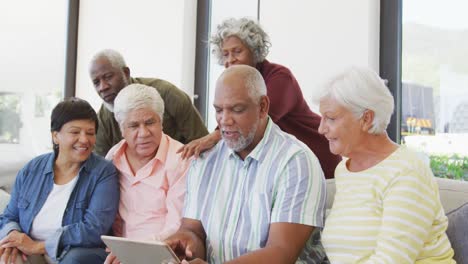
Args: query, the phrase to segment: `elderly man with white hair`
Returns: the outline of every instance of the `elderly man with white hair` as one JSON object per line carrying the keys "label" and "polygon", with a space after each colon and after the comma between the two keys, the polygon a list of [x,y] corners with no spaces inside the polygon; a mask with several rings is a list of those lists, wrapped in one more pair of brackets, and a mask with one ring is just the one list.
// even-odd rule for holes
{"label": "elderly man with white hair", "polygon": [[324,176],[317,158],[307,146],[292,136],[282,131],[268,116],[269,104],[264,81],[261,75],[255,68],[245,65],[236,65],[226,69],[217,81],[214,101],[215,115],[223,139],[213,148],[194,161],[187,175],[187,193],[182,224],[178,232],[166,240],[184,262],[203,263],[205,259],[208,263],[297,263],[320,263],[325,256],[318,237],[322,226],[326,192]]}
{"label": "elderly man with white hair", "polygon": [[437,184],[429,167],[419,155],[403,146],[399,146],[388,137],[386,129],[394,108],[394,100],[381,78],[370,69],[353,67],[337,76],[327,84],[319,100],[322,119],[319,130],[328,140],[331,152],[346,157],[338,166],[335,172],[336,186],[336,193],[330,215],[328,216],[322,236],[323,244],[331,263],[455,263],[452,258],[454,254],[446,234],[447,220],[440,199]]}
{"label": "elderly man with white hair", "polygon": [[[112,148],[105,158],[112,160],[120,174],[120,202],[118,214],[113,227],[115,235],[140,240],[163,240],[176,231],[180,226],[182,215],[182,210],[185,194],[185,176],[190,160],[183,159],[175,152],[183,145],[162,132],[163,124],[164,102],[156,89],[140,84],[132,84],[123,89],[116,97],[114,105],[114,112],[124,139]],[[106,263],[118,263],[113,254],[109,254]]]}
{"label": "elderly man with white hair", "polygon": [[184,144],[209,134],[200,115],[193,105],[189,96],[170,82],[161,79],[153,78],[134,78],[130,76],[130,70],[121,54],[114,50],[106,49],[95,54],[90,63],[89,72],[91,79],[96,91],[103,100],[103,104],[98,112],[99,124],[100,128],[96,136],[96,141],[95,152],[100,155],[105,156],[110,149],[122,139],[122,135],[117,121],[113,112],[115,98],[123,88],[130,84],[143,84],[151,87],[159,93],[166,106],[161,119],[164,123],[163,131],[172,138]]}

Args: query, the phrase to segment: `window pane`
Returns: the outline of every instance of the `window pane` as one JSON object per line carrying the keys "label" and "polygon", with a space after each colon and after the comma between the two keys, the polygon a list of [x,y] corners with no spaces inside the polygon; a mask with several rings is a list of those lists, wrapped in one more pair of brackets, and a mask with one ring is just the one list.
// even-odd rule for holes
{"label": "window pane", "polygon": [[468,18],[465,13],[468,7],[468,2],[464,0],[449,0],[445,1],[431,0],[404,0],[403,5],[403,27],[402,74],[403,78],[402,91],[402,143],[423,151],[431,157],[431,166],[436,176],[468,180],[468,42]]}
{"label": "window pane", "polygon": [[0,6],[0,32],[2,32],[2,40],[0,44],[0,90],[0,186],[9,187],[13,181],[19,169],[32,158],[42,153],[51,151],[50,118],[51,109],[62,97],[64,81],[66,38],[67,12],[67,1],[59,0],[45,1],[1,1]]}

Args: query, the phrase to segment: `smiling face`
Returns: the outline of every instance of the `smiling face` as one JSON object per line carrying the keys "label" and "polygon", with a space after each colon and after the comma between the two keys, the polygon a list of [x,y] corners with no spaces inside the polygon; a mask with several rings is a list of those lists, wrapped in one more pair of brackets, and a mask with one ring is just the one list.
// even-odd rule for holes
{"label": "smiling face", "polygon": [[90,155],[94,147],[96,140],[96,132],[95,121],[91,120],[74,120],[66,123],[61,127],[60,131],[53,131],[52,136],[53,142],[59,146],[59,153],[57,159],[65,160],[74,163],[80,163],[86,160]]}
{"label": "smiling face", "polygon": [[121,69],[113,67],[107,58],[102,57],[94,61],[90,69],[90,76],[96,91],[99,95],[104,101],[106,104],[113,105],[115,98],[122,88],[128,85],[129,81],[129,69],[125,67],[126,68]]}
{"label": "smiling face", "polygon": [[227,38],[223,41],[222,48],[221,48],[225,69],[233,65],[238,65],[240,64],[255,67],[254,56],[252,52],[237,36],[232,36]]}
{"label": "smiling face", "polygon": [[162,135],[162,125],[160,117],[153,111],[149,107],[132,110],[128,113],[123,123],[122,130],[122,134],[128,145],[127,150],[128,154],[140,159],[146,159],[154,157],[158,149]]}
{"label": "smiling face", "polygon": [[320,101],[320,112],[322,116],[321,122],[319,128],[319,133],[324,135],[328,139],[330,151],[334,154],[340,155],[348,157],[365,141],[365,137],[368,133],[363,128],[363,123],[360,118],[357,118],[351,111],[340,105],[334,98],[326,97]]}
{"label": "smiling face", "polygon": [[241,156],[241,158],[245,158],[256,146],[263,136],[264,130],[263,124],[265,124],[268,111],[268,100],[265,95],[256,101],[250,97],[247,89],[239,79],[238,75],[232,74],[223,78],[218,81],[214,101],[214,107],[216,111],[216,119],[223,139],[229,147]]}

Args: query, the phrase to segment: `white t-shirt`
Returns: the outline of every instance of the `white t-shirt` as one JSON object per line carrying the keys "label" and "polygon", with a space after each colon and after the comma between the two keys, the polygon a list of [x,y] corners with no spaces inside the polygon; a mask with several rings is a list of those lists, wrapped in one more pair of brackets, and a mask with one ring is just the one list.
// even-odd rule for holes
{"label": "white t-shirt", "polygon": [[36,216],[33,221],[31,230],[30,234],[33,239],[38,240],[44,241],[45,240],[55,233],[58,229],[62,227],[62,223],[63,215],[72,192],[75,186],[78,179],[78,175],[69,182],[63,185],[58,185],[54,183],[53,188],[46,200],[43,206],[39,212]]}

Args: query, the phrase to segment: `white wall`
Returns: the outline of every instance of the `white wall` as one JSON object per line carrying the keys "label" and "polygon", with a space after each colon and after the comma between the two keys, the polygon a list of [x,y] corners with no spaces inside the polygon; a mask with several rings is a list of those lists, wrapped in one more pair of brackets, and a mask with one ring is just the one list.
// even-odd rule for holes
{"label": "white wall", "polygon": [[378,72],[379,54],[380,1],[372,0],[351,0],[345,1],[331,0],[327,1],[309,0],[296,0],[292,1],[276,0],[261,1],[260,14],[260,21],[264,28],[271,38],[272,46],[268,60],[284,65],[291,69],[301,86],[304,96],[314,110],[317,110],[317,106],[312,104],[312,97],[322,83],[339,71],[351,65],[368,66]]}
{"label": "white wall", "polygon": [[[270,37],[272,45],[267,59],[285,66],[289,68],[298,80],[305,98],[312,110],[318,113],[318,106],[314,104],[312,98],[321,85],[334,75],[348,66],[353,65],[368,66],[378,72],[379,56],[380,0],[349,0],[345,1],[331,0],[326,1],[310,0],[294,0],[290,1],[278,0],[262,0],[260,4],[259,16],[260,22]],[[223,20],[230,17],[245,17],[256,18],[258,10],[257,1],[251,1],[243,0],[241,4],[234,6],[240,6],[244,8],[235,8],[225,0],[213,1],[211,30],[215,30],[217,25]],[[223,69],[212,57],[210,63],[210,80],[208,125],[210,129],[216,126],[212,109],[214,89],[214,82]]]}
{"label": "white wall", "polygon": [[[2,38],[0,45],[0,109],[2,113],[0,123],[0,186],[11,186],[19,169],[25,165],[30,159],[40,154],[51,151],[50,114],[52,109],[62,96],[65,72],[66,29],[67,13],[67,2],[62,0],[50,0],[45,4],[40,1],[0,1],[0,30]],[[19,100],[18,104],[12,104],[11,96]],[[19,138],[16,134],[15,124],[19,130]]]}
{"label": "white wall", "polygon": [[174,0],[170,1],[158,0],[134,0],[130,2],[123,0],[80,0],[80,7],[77,68],[77,96],[89,100],[93,107],[98,108],[101,102],[93,87],[88,73],[89,61],[96,52],[106,48],[112,48],[122,53],[130,69],[132,77],[155,77],[170,81],[191,96],[193,96],[196,26],[196,0]]}
{"label": "white wall", "polygon": [[[196,0],[155,1],[136,0],[131,3],[123,0],[103,0],[99,1],[83,0],[80,3],[80,13],[77,78],[77,95],[90,101],[97,108],[100,104],[100,100],[93,88],[88,76],[88,63],[94,53],[105,48],[113,48],[122,52],[131,68],[133,76],[159,77],[171,81],[189,94],[193,95],[196,22]],[[378,71],[379,29],[380,6],[377,0],[320,1],[302,0],[287,1],[279,0],[260,0],[260,21],[271,38],[272,46],[268,59],[289,67],[298,80],[308,103],[316,112],[317,108],[312,102],[312,97],[320,84],[338,71],[349,65],[355,64],[368,66]],[[237,1],[234,6],[230,0],[212,0],[211,31],[223,20],[229,17],[246,17],[256,18],[258,10],[257,1],[247,0]],[[224,68],[210,57],[209,103],[209,127],[213,128],[215,124],[212,106],[214,82]]]}

